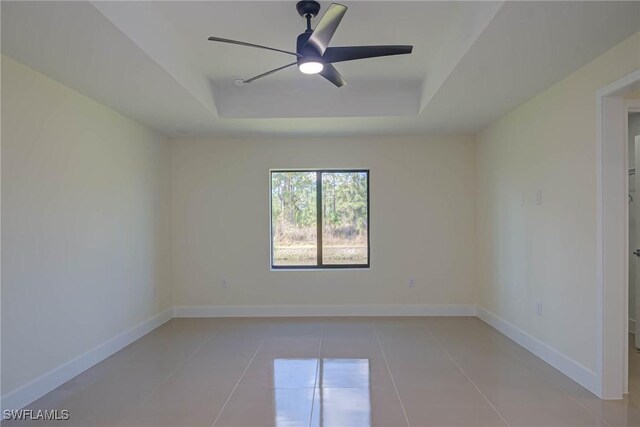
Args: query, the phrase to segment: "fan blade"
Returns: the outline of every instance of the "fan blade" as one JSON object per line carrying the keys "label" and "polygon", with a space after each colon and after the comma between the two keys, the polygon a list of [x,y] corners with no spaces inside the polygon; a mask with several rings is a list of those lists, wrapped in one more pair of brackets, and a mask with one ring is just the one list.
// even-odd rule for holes
{"label": "fan blade", "polygon": [[293,62],[293,63],[288,64],[266,72],[248,79],[244,80],[242,80],[242,83],[250,83],[258,79],[265,77],[274,73],[292,66],[297,64],[297,62]]}
{"label": "fan blade", "polygon": [[211,36],[208,39],[209,41],[213,41],[226,43],[239,45],[257,48],[269,50],[288,54],[296,56],[300,56],[299,54],[292,52],[269,47],[245,42]]}
{"label": "fan blade", "polygon": [[318,51],[320,55],[323,55],[328,45],[343,17],[347,10],[347,7],[333,2],[327,10],[315,28],[308,40],[307,43],[314,47]]}
{"label": "fan blade", "polygon": [[327,63],[333,63],[353,60],[395,55],[410,54],[412,51],[413,46],[405,45],[388,45],[384,46],[358,46],[336,47],[330,47],[326,49],[322,60]]}
{"label": "fan blade", "polygon": [[319,74],[323,77],[328,80],[336,86],[341,87],[347,84],[346,80],[342,76],[333,65],[329,64],[325,64],[323,70]]}

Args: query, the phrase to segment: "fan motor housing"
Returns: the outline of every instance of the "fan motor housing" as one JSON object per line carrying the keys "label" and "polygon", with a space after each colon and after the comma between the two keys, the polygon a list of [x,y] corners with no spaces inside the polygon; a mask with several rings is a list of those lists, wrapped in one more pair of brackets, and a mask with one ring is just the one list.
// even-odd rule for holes
{"label": "fan motor housing", "polygon": [[308,60],[322,61],[322,56],[315,48],[315,47],[307,43],[312,33],[311,31],[307,31],[300,34],[297,38],[296,48],[296,52],[300,55],[298,58],[298,63],[310,61]]}
{"label": "fan motor housing", "polygon": [[305,46],[312,33],[313,32],[307,31],[302,33],[297,37],[296,48],[296,52],[300,55],[304,56],[307,54],[317,54],[311,46]]}
{"label": "fan motor housing", "polygon": [[307,30],[297,37],[296,52],[298,55],[298,66],[302,63],[310,61],[321,62],[321,55],[314,46],[307,43],[313,32],[309,21],[318,14],[320,9],[320,5],[317,1],[311,0],[305,0],[303,1],[299,1],[296,6],[298,13],[307,20]]}

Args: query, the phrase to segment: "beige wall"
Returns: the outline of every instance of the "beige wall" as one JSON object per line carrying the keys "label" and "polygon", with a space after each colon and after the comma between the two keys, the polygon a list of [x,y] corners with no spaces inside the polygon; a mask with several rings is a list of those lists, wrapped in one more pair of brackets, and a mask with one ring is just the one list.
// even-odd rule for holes
{"label": "beige wall", "polygon": [[[179,140],[172,143],[172,233],[174,304],[178,306],[216,305],[266,305],[415,304],[471,304],[475,303],[474,208],[474,144],[470,138],[422,138],[404,139],[363,137],[344,139],[238,140]],[[269,271],[269,168],[316,168],[370,168],[371,269],[363,271]],[[410,277],[416,277],[416,288],[409,288],[406,283]],[[219,284],[223,278],[229,281],[229,288],[223,290]]]}
{"label": "beige wall", "polygon": [[146,128],[18,63],[2,56],[2,292],[2,395],[8,393],[134,326],[171,305],[169,246],[170,177],[169,143]]}
{"label": "beige wall", "polygon": [[[479,298],[480,305],[591,370],[596,368],[596,115],[595,93],[598,89],[640,67],[640,32],[609,51],[591,63],[491,124],[477,136],[477,239]],[[543,302],[543,316],[535,315],[536,301]],[[542,206],[535,205],[537,190],[543,190]]]}

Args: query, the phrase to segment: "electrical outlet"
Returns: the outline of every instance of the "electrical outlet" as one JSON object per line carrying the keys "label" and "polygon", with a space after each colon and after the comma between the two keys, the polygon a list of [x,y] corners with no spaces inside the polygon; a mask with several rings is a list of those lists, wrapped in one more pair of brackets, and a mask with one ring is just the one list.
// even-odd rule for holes
{"label": "electrical outlet", "polygon": [[536,199],[536,205],[541,206],[543,202],[543,192],[542,190],[538,190],[537,192]]}
{"label": "electrical outlet", "polygon": [[409,278],[408,285],[408,287],[413,288],[415,288],[415,278]]}
{"label": "electrical outlet", "polygon": [[228,288],[229,286],[229,281],[227,279],[223,279],[221,282],[221,287],[224,288]]}
{"label": "electrical outlet", "polygon": [[536,315],[541,316],[542,316],[543,312],[543,305],[541,301],[537,301],[539,302],[536,302]]}

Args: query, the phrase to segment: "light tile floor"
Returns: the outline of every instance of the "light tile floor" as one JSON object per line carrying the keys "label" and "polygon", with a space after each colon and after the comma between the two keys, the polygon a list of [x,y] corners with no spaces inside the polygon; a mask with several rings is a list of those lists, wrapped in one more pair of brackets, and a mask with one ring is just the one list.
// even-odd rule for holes
{"label": "light tile floor", "polygon": [[254,319],[174,319],[30,405],[32,409],[69,409],[71,418],[65,422],[3,422],[3,426],[47,425],[64,426],[283,426],[344,427],[387,426],[640,426],[640,353],[630,349],[630,396],[620,401],[602,401],[536,357],[476,318],[316,318]]}

